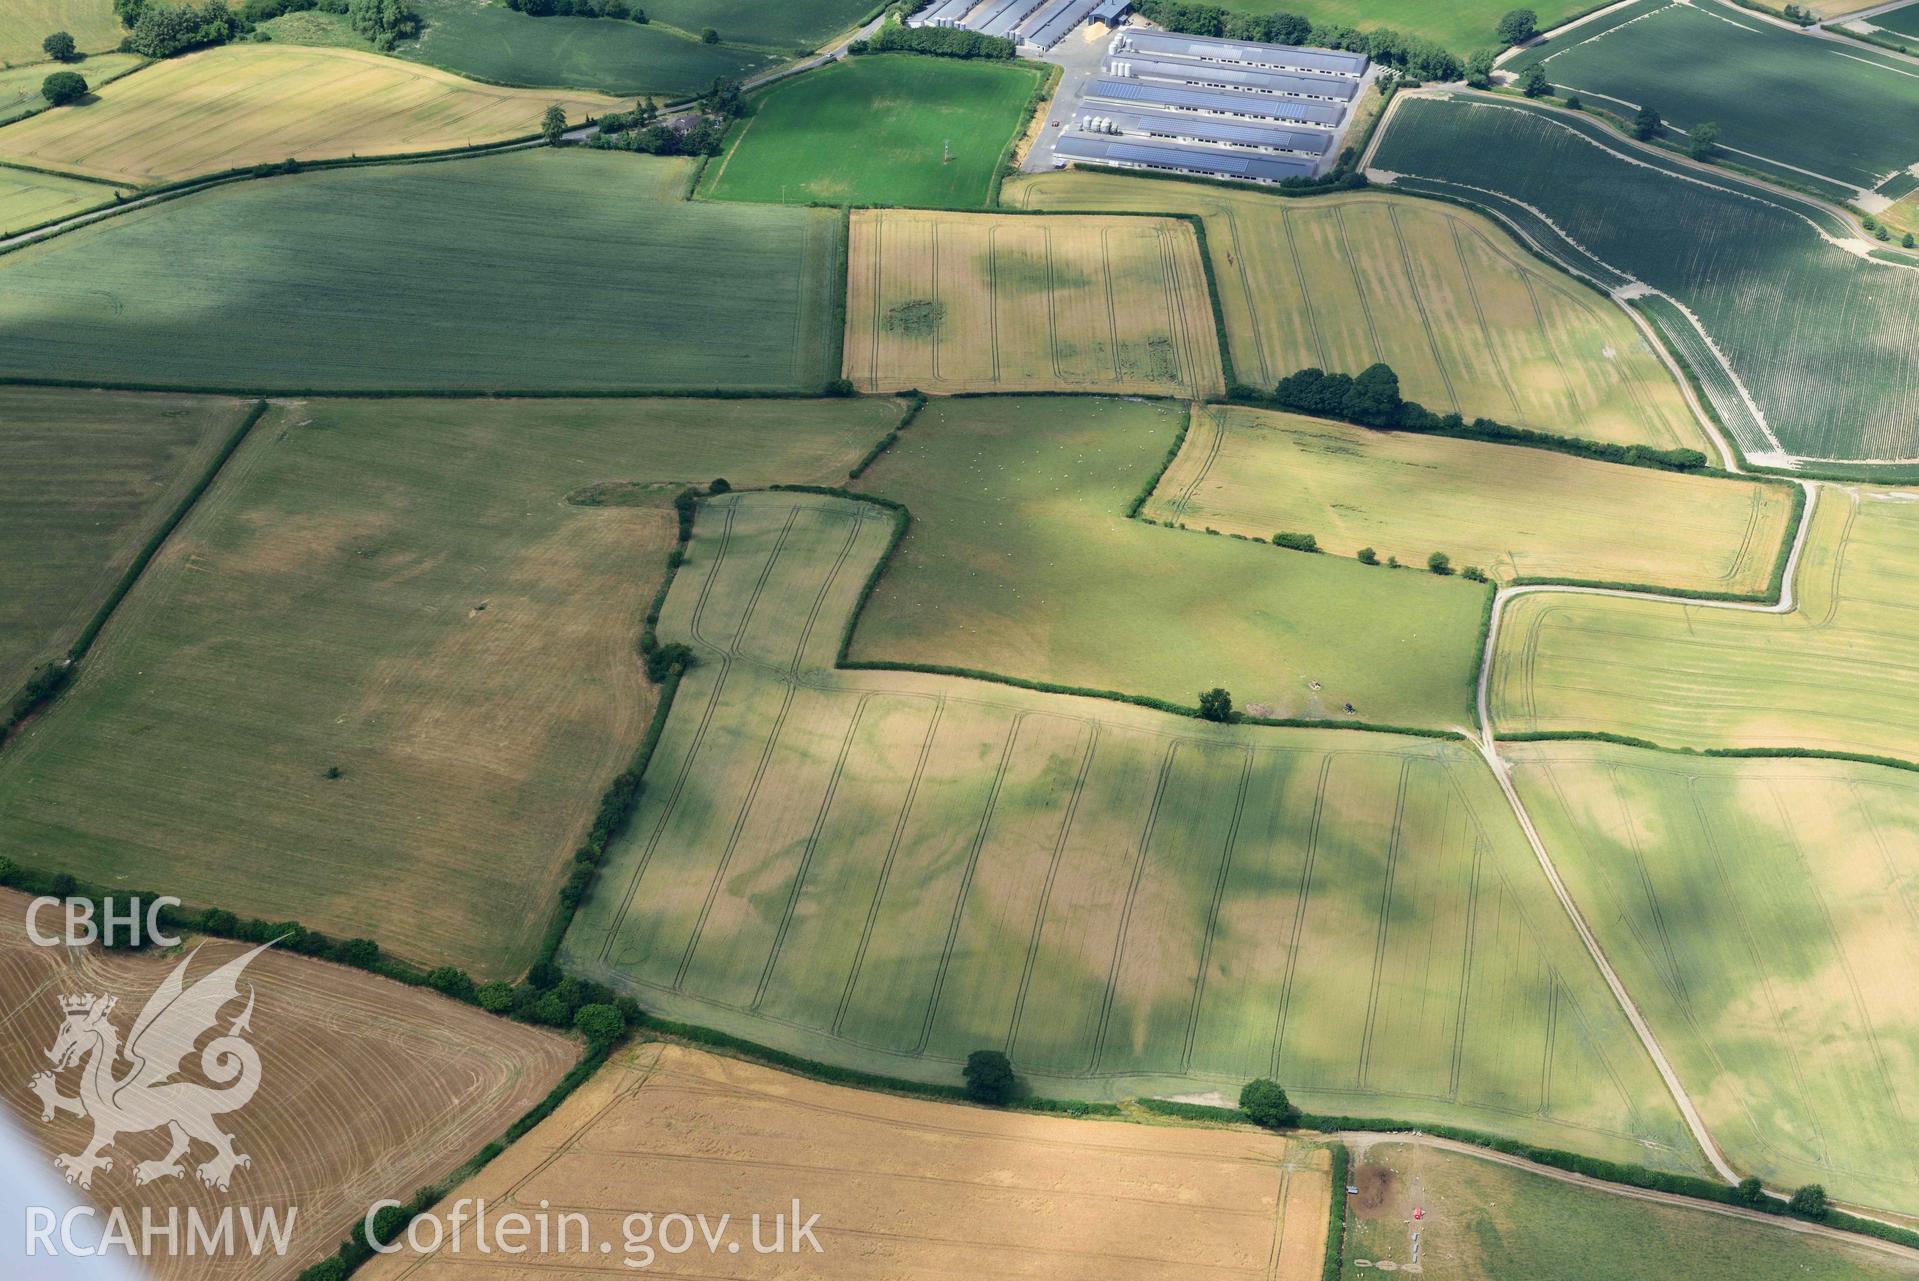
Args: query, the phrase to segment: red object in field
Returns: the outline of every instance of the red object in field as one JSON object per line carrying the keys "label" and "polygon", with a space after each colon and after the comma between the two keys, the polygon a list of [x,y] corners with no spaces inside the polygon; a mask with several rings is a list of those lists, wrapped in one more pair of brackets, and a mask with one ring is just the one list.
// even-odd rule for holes
{"label": "red object in field", "polygon": [[1423,1218],[1423,1208],[1419,1207],[1416,1207],[1412,1216],[1415,1221],[1422,1220]]}

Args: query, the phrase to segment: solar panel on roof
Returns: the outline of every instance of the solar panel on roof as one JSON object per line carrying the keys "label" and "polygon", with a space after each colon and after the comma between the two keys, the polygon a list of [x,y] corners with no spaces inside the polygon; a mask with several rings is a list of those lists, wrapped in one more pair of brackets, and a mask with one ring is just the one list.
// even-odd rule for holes
{"label": "solar panel on roof", "polygon": [[1290,120],[1308,124],[1337,125],[1344,118],[1344,107],[1334,103],[1290,98],[1282,95],[1240,93],[1187,88],[1175,85],[1117,78],[1099,78],[1089,83],[1085,93],[1087,98],[1140,103],[1186,110],[1211,111],[1264,119]]}

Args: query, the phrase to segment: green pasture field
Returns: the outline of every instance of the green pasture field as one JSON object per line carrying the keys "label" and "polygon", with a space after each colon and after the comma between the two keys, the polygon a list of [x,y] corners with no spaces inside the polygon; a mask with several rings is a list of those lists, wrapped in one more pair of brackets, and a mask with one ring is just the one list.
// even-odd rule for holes
{"label": "green pasture field", "polygon": [[1532,65],[1542,65],[1552,83],[1616,114],[1630,116],[1643,104],[1658,109],[1674,138],[1700,122],[1717,122],[1728,158],[1845,200],[1875,187],[1919,161],[1919,78],[1908,61],[1852,42],[1814,39],[1720,0],[1641,0],[1626,8],[1517,55],[1505,68],[1519,74]]}
{"label": "green pasture field", "polygon": [[1919,5],[1906,5],[1874,16],[1867,20],[1872,26],[1904,36],[1919,38]]}
{"label": "green pasture field", "polygon": [[188,387],[359,390],[818,389],[837,373],[843,230],[834,212],[688,204],[674,198],[691,177],[687,162],[607,152],[537,150],[440,163],[345,170],[241,183],[127,214],[0,258],[0,375]]}
{"label": "green pasture field", "polygon": [[42,42],[48,35],[63,30],[72,35],[83,54],[115,49],[126,33],[116,17],[111,0],[7,0],[0,8],[0,66],[45,60]]}
{"label": "green pasture field", "polygon": [[697,31],[680,33],[661,23],[638,24],[627,20],[552,16],[535,18],[510,10],[496,0],[412,0],[427,26],[418,40],[401,43],[395,55],[498,84],[591,89],[617,95],[655,94],[674,99],[698,94],[718,78],[743,79],[777,64],[781,59],[769,50],[730,43],[703,45]]}
{"label": "green pasture field", "polygon": [[934,664],[1164,699],[1190,708],[1201,690],[1224,685],[1253,714],[1443,728],[1469,723],[1476,644],[1488,589],[1459,579],[1363,567],[1351,559],[1307,555],[1245,540],[1167,529],[1125,518],[1133,501],[1153,480],[1187,418],[1184,405],[1102,398],[1005,398],[936,400],[860,481],[860,489],[905,502],[916,519],[854,632],[851,655],[856,660]]}
{"label": "green pasture field", "polygon": [[14,231],[22,231],[112,202],[117,192],[114,186],[93,181],[76,179],[0,166],[0,238]]}
{"label": "green pasture field", "polygon": [[[283,402],[266,417],[120,607],[68,692],[0,755],[0,848],[96,884],[164,888],[188,901],[275,920],[294,918],[337,937],[365,936],[414,961],[458,964],[483,977],[511,977],[530,963],[570,860],[610,780],[628,766],[655,702],[635,647],[675,532],[669,501],[680,485],[724,474],[739,482],[837,476],[898,417],[887,401],[474,400]],[[656,482],[639,505],[581,503],[606,482]]]}
{"label": "green pasture field", "polygon": [[92,89],[139,66],[147,60],[135,54],[107,53],[92,55],[69,67],[46,61],[0,69],[0,125],[49,108],[42,94],[43,82],[52,71],[69,69],[79,72]]}
{"label": "green pasture field", "polygon": [[1605,731],[1676,747],[1787,747],[1856,752],[1919,761],[1919,655],[1910,641],[1919,631],[1919,507],[1902,496],[1822,486],[1797,579],[1797,608],[1782,616],[1624,598],[1543,593],[1514,599],[1507,608],[1491,672],[1491,714],[1501,733]]}
{"label": "green pasture field", "polygon": [[1919,961],[1919,779],[1904,771],[1839,761],[1706,759],[1593,743],[1531,743],[1507,747],[1517,785],[1566,882],[1732,1164],[1784,1189],[1816,1181],[1842,1199],[1910,1214],[1919,1204],[1919,1090],[1912,1070],[1919,1039],[1919,994],[1909,979]]}
{"label": "green pasture field", "polygon": [[655,0],[643,6],[654,23],[662,23],[696,35],[711,26],[726,43],[810,51],[825,44],[831,38],[854,27],[880,7],[876,0],[785,0],[778,4],[768,4],[763,0]]}
{"label": "green pasture field", "polygon": [[35,666],[59,658],[83,630],[144,544],[201,478],[242,420],[246,405],[232,400],[0,388],[0,706],[4,706]]}
{"label": "green pasture field", "polygon": [[1204,219],[1237,379],[1265,389],[1306,366],[1354,374],[1380,360],[1398,372],[1405,395],[1440,413],[1455,412],[1561,434],[1660,447],[1709,447],[1674,378],[1627,316],[1613,303],[1526,254],[1497,223],[1469,211],[1377,192],[1289,201],[1261,193],[1076,170],[1024,178],[1007,187],[1007,202],[1038,210],[1127,210],[1195,214]]}
{"label": "green pasture field", "polygon": [[1422,1272],[1463,1281],[1538,1281],[1542,1278],[1575,1278],[1586,1281],[1765,1281],[1882,1281],[1919,1276],[1911,1256],[1797,1232],[1785,1226],[1734,1219],[1713,1210],[1655,1204],[1600,1187],[1586,1186],[1461,1152],[1386,1140],[1362,1145],[1350,1170],[1359,1193],[1347,1199],[1343,1277],[1348,1281],[1374,1281],[1384,1263],[1407,1264],[1411,1258],[1410,1234],[1418,1230]]}
{"label": "green pasture field", "polygon": [[1199,412],[1180,452],[1141,514],[1189,528],[1267,537],[1278,531],[1313,534],[1325,552],[1348,557],[1365,547],[1409,565],[1423,565],[1431,552],[1444,551],[1459,569],[1474,564],[1502,583],[1523,577],[1641,583],[1693,591],[1757,595],[1765,592],[1789,534],[1794,491],[1785,483],[1722,479],[1620,466],[1542,450],[1369,429],[1288,414],[1221,406]]}
{"label": "green pasture field", "polygon": [[1235,1091],[1246,1078],[1272,1074],[1311,1106],[1344,1112],[1447,1119],[1679,1169],[1695,1161],[1672,1104],[1553,899],[1488,771],[1464,743],[1358,733],[1219,726],[1120,704],[925,674],[834,669],[841,632],[894,527],[887,510],[812,494],[736,494],[702,503],[689,553],[666,602],[659,635],[696,648],[636,810],[568,934],[562,957],[574,971],[621,986],[648,1009],[850,1067],[950,1083],[970,1050],[1000,1047],[1039,1094],[1112,1098],[1170,1089]]}
{"label": "green pasture field", "polygon": [[[1702,172],[1634,145],[1589,119],[1512,100],[1455,93],[1450,99],[1404,98],[1394,106],[1372,163],[1400,175],[1397,185],[1475,204],[1510,220],[1545,251],[1610,288],[1638,282],[1684,305],[1712,339],[1709,347],[1679,308],[1659,295],[1643,300],[1663,307],[1654,316],[1696,366],[1717,410],[1743,450],[1756,459],[1781,461],[1788,455],[1839,460],[1889,460],[1919,457],[1919,271],[1857,256],[1852,225],[1816,201],[1772,191],[1731,175]],[[1739,384],[1751,396],[1752,408],[1737,393]]]}
{"label": "green pasture field", "polygon": [[[1506,0],[1280,0],[1236,0],[1224,6],[1233,11],[1260,14],[1282,12],[1302,14],[1318,24],[1351,26],[1364,30],[1386,27],[1432,40],[1462,55],[1475,50],[1501,48],[1495,29],[1502,15],[1518,5]],[[1545,29],[1597,6],[1596,0],[1537,0],[1527,5],[1537,14],[1540,27]]]}
{"label": "green pasture field", "polygon": [[1019,129],[1040,74],[1030,65],[883,54],[847,58],[775,84],[754,102],[751,115],[702,188],[714,200],[771,203],[877,204],[976,209],[986,206],[1003,152]]}

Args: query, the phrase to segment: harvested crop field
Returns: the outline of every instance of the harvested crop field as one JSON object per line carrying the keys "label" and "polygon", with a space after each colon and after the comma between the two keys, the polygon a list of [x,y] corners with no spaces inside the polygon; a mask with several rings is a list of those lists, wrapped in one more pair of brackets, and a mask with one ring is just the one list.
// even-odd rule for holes
{"label": "harvested crop field", "polygon": [[1454,92],[1449,98],[1401,97],[1392,107],[1371,163],[1396,174],[1395,185],[1441,195],[1489,210],[1523,231],[1544,252],[1611,290],[1642,286],[1658,292],[1637,301],[1694,369],[1731,435],[1753,460],[1786,464],[1792,457],[1869,461],[1919,458],[1919,270],[1862,256],[1868,250],[1852,223],[1818,201],[1763,187],[1634,144],[1588,118],[1526,103]]}
{"label": "harvested crop field", "polygon": [[1909,641],[1919,629],[1919,511],[1907,495],[1821,487],[1797,581],[1797,609],[1779,616],[1624,598],[1543,593],[1516,598],[1507,609],[1491,674],[1493,721],[1502,733],[1601,730],[1675,747],[1779,747],[1848,751],[1919,761],[1919,658]]}
{"label": "harvested crop field", "polygon": [[[246,967],[240,991],[252,998],[247,1037],[260,1059],[259,1092],[242,1107],[217,1118],[252,1164],[234,1171],[226,1193],[204,1187],[192,1167],[212,1157],[212,1148],[196,1142],[182,1177],[136,1184],[137,1164],[165,1157],[166,1133],[129,1127],[108,1151],[113,1168],[95,1173],[89,1195],[102,1212],[125,1209],[138,1232],[140,1208],[151,1208],[162,1225],[170,1207],[183,1216],[178,1248],[156,1247],[151,1259],[155,1281],[281,1281],[328,1254],[379,1198],[400,1196],[455,1171],[544,1097],[580,1055],[577,1043],[390,980],[269,950]],[[65,1113],[47,1124],[28,1078],[45,1069],[62,1019],[61,996],[90,993],[118,998],[111,1020],[123,1033],[183,955],[37,947],[25,932],[27,896],[0,890],[0,1071],[0,1104],[48,1155],[80,1153],[93,1123]],[[226,1207],[256,1215],[298,1207],[286,1254],[211,1258],[186,1252],[185,1215],[194,1210],[212,1220]],[[250,950],[243,944],[212,939],[191,960],[186,980],[191,984]],[[206,1085],[198,1054],[187,1055],[181,1078]],[[79,1073],[69,1070],[55,1084],[72,1098]],[[226,1008],[222,1030],[243,1008],[237,998]]]}
{"label": "harvested crop field", "polygon": [[[571,855],[611,779],[627,767],[654,705],[634,647],[675,531],[670,501],[679,486],[725,473],[737,482],[836,478],[897,416],[887,402],[368,401],[282,403],[263,420],[113,617],[70,691],[0,755],[0,847],[95,883],[161,886],[192,904],[303,924],[340,937],[364,935],[413,960],[459,964],[486,978],[515,975],[530,961]],[[636,504],[594,502],[596,485],[658,481]]]}
{"label": "harvested crop field", "polygon": [[714,199],[771,203],[880,204],[942,208],[981,208],[990,203],[1001,160],[1021,125],[1041,78],[1030,64],[944,59],[900,54],[850,57],[777,83],[759,96],[727,155],[714,162],[704,189]]}
{"label": "harvested crop field", "polygon": [[834,669],[840,631],[894,526],[882,508],[818,495],[758,492],[705,501],[661,621],[661,639],[692,644],[699,660],[682,683],[638,808],[568,933],[562,956],[577,973],[617,985],[650,1009],[831,1063],[950,1084],[970,1050],[1002,1047],[1038,1093],[1061,1098],[1228,1089],[1268,1074],[1320,1111],[1446,1120],[1675,1169],[1694,1161],[1669,1099],[1555,902],[1488,771],[1464,743],[1360,733],[1214,725],[1122,704],[919,673]]}
{"label": "harvested crop field", "polygon": [[1141,210],[1198,215],[1204,220],[1237,380],[1268,390],[1281,378],[1308,367],[1355,374],[1379,360],[1396,369],[1406,396],[1439,413],[1457,412],[1564,435],[1663,447],[1708,447],[1676,382],[1633,323],[1613,302],[1531,258],[1492,220],[1459,208],[1375,192],[1302,200],[1109,174],[1075,172],[1041,174],[1009,186],[1007,199],[1023,208],[1050,210]]}
{"label": "harvested crop field", "polygon": [[1919,1041],[1919,995],[1908,980],[1919,962],[1919,780],[1907,771],[1841,761],[1702,759],[1605,744],[1533,743],[1505,747],[1518,786],[1570,888],[1732,1163],[1781,1189],[1820,1182],[1836,1197],[1909,1214],[1919,1205],[1919,1089],[1910,1070],[1911,1046]]}
{"label": "harvested crop field", "polygon": [[1642,103],[1657,107],[1676,141],[1693,126],[1708,120],[1721,126],[1722,157],[1839,199],[1853,199],[1919,162],[1919,82],[1908,60],[1850,41],[1814,38],[1720,0],[1639,0],[1552,41],[1524,50],[1503,66],[1516,74],[1540,64],[1552,83],[1618,115],[1630,117]]}
{"label": "harvested crop field", "polygon": [[0,10],[0,63],[20,63],[45,59],[41,41],[49,34],[63,29],[73,35],[81,52],[96,52],[115,48],[126,33],[115,15],[112,0],[9,0]]}
{"label": "harvested crop field", "polygon": [[1140,514],[1191,529],[1212,528],[1263,539],[1278,531],[1312,534],[1324,552],[1345,557],[1372,546],[1381,562],[1394,555],[1405,565],[1423,566],[1429,553],[1442,550],[1460,568],[1475,564],[1497,581],[1533,578],[1639,583],[1686,591],[1753,595],[1765,593],[1790,536],[1794,491],[1785,483],[1715,478],[1599,462],[1550,451],[1433,436],[1377,431],[1324,420],[1243,408],[1209,407],[1196,416],[1181,451]]}
{"label": "harvested crop field", "polygon": [[[676,1258],[659,1250],[652,1262],[669,1275],[736,1281],[763,1278],[899,1281],[954,1276],[1160,1281],[1256,1276],[1281,1281],[1311,1281],[1320,1274],[1330,1193],[1328,1150],[1263,1134],[1011,1114],[824,1085],[679,1046],[648,1044],[623,1052],[547,1120],[453,1195],[485,1199],[489,1209],[584,1213],[589,1241],[612,1241],[613,1251],[569,1260],[569,1276],[632,1276],[642,1256],[625,1248],[624,1213],[729,1215],[736,1249],[699,1247]],[[796,1196],[804,1218],[817,1213],[817,1251],[802,1247],[781,1256],[757,1257],[749,1245],[751,1216],[788,1213]],[[426,1281],[469,1276],[486,1265],[472,1256],[468,1251],[405,1252],[367,1267],[365,1277]],[[626,1189],[629,1201],[607,1201],[608,1186]]]}
{"label": "harvested crop field", "polygon": [[1087,398],[972,398],[933,403],[861,480],[861,489],[905,502],[916,518],[860,619],[848,653],[855,661],[930,663],[1195,705],[1198,691],[1220,684],[1266,716],[1446,727],[1469,718],[1477,635],[1487,588],[1423,573],[1391,575],[1345,560],[1304,555],[1238,539],[1163,529],[1125,517],[1189,422],[1185,406]]}
{"label": "harvested crop field", "polygon": [[440,163],[355,169],[244,182],[127,213],[0,258],[0,376],[96,380],[145,386],[293,390],[819,390],[834,374],[839,337],[835,307],[842,280],[840,217],[832,211],[692,204],[677,199],[692,175],[688,161],[586,150],[541,149]]}
{"label": "harvested crop field", "polygon": [[1547,1172],[1516,1168],[1488,1155],[1385,1140],[1361,1139],[1352,1175],[1361,1193],[1348,1201],[1344,1281],[1369,1281],[1383,1272],[1412,1271],[1412,1236],[1417,1232],[1421,1272],[1462,1281],[1538,1281],[1542,1278],[1575,1278],[1585,1281],[1770,1281],[1881,1281],[1919,1276],[1919,1268],[1907,1252],[1861,1240],[1848,1244],[1795,1231],[1790,1221],[1738,1219],[1704,1206],[1657,1205],[1622,1190],[1570,1183]]}
{"label": "harvested crop field", "polygon": [[4,706],[35,666],[58,658],[77,638],[148,540],[200,480],[241,423],[247,406],[230,400],[14,388],[0,389],[0,706]]}
{"label": "harvested crop field", "polygon": [[[743,79],[774,67],[782,59],[771,50],[734,43],[735,34],[727,33],[720,44],[702,44],[699,30],[674,30],[664,17],[642,25],[625,19],[526,15],[489,0],[412,0],[427,25],[419,39],[400,43],[393,56],[497,83],[538,87],[559,86],[625,96],[654,93],[671,99],[699,94],[717,78]],[[657,5],[633,6],[658,14]]]}
{"label": "harvested crop field", "polygon": [[845,376],[867,392],[916,387],[932,393],[1067,390],[1202,397],[1224,391],[1224,381],[1202,262],[1191,227],[1172,219],[1100,217],[1078,219],[882,210],[855,212],[850,229]]}
{"label": "harvested crop field", "polygon": [[246,43],[218,47],[153,65],[99,90],[98,101],[82,109],[43,113],[0,134],[0,160],[64,169],[121,182],[150,184],[284,160],[387,155],[438,150],[537,134],[545,107],[557,101],[573,121],[626,106],[611,98],[509,89],[473,82],[376,54],[346,49]]}

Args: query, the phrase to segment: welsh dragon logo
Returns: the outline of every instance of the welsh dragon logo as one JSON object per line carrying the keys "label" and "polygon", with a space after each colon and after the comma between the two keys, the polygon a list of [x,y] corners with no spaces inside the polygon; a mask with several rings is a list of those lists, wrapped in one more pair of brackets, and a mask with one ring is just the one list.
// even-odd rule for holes
{"label": "welsh dragon logo", "polygon": [[[137,1184],[185,1176],[183,1161],[196,1142],[210,1146],[214,1153],[195,1170],[202,1184],[225,1192],[236,1168],[251,1165],[251,1157],[234,1151],[234,1136],[222,1131],[215,1118],[246,1106],[257,1090],[262,1070],[258,1052],[241,1034],[249,1029],[254,993],[249,985],[245,1009],[199,1052],[200,1071],[221,1089],[177,1078],[200,1036],[216,1027],[221,1010],[239,995],[239,977],[265,943],[186,987],[185,974],[199,948],[178,964],[138,1013],[124,1047],[111,1017],[118,998],[91,994],[61,997],[65,1019],[47,1056],[55,1068],[35,1075],[28,1084],[41,1101],[43,1122],[65,1112],[93,1120],[93,1136],[82,1152],[53,1158],[69,1183],[90,1189],[95,1171],[112,1170],[113,1160],[103,1154],[121,1135],[166,1128],[172,1143],[164,1158],[139,1162],[134,1171]],[[59,1094],[58,1074],[81,1066],[77,1098]]]}

